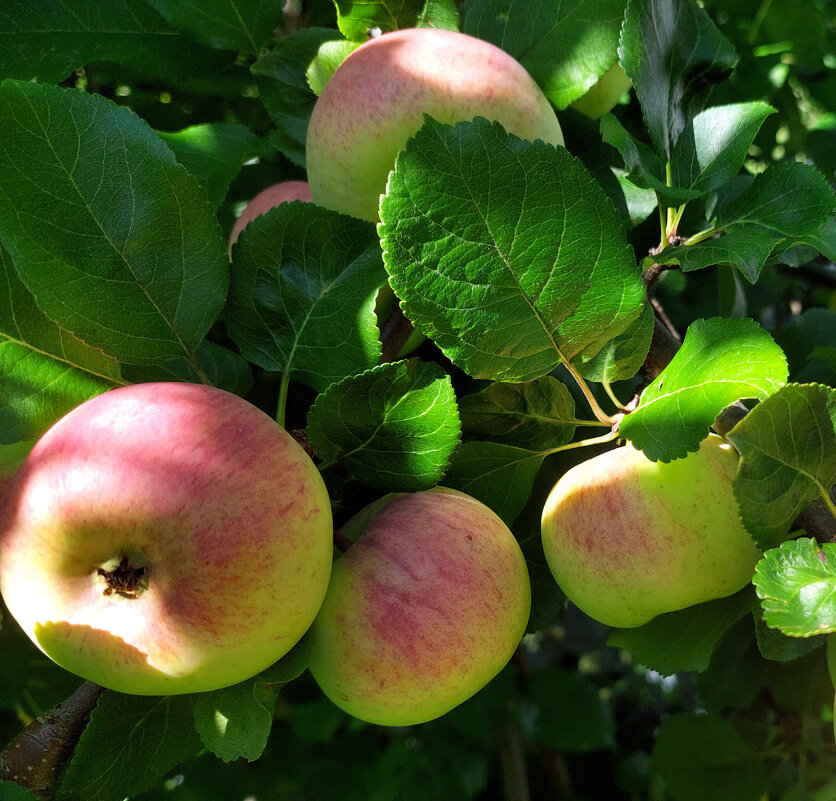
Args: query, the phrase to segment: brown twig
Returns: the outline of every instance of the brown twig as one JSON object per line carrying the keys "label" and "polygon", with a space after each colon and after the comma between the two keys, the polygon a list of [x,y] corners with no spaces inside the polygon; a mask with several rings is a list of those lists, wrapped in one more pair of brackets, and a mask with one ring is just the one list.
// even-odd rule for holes
{"label": "brown twig", "polygon": [[0,779],[15,782],[45,799],[52,797],[58,786],[60,776],[69,761],[94,708],[105,688],[87,681],[65,700],[41,715],[14,738],[7,748],[0,753]]}
{"label": "brown twig", "polygon": [[[675,265],[666,265],[654,263],[642,273],[642,278],[643,282],[648,291],[655,285],[663,272],[676,268]],[[650,255],[656,255],[652,250]]]}
{"label": "brown twig", "polygon": [[656,318],[666,327],[673,338],[678,342],[682,341],[680,335],[657,298],[650,296],[649,300],[654,311]]}

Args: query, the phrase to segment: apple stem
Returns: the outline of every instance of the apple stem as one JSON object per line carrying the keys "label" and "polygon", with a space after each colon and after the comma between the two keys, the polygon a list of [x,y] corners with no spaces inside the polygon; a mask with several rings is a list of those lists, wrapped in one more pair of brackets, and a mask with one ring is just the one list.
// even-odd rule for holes
{"label": "apple stem", "polygon": [[563,445],[544,451],[544,455],[550,455],[562,451],[610,442],[618,438],[618,429],[611,431],[604,435],[596,437],[580,440]]}
{"label": "apple stem", "polygon": [[586,382],[574,366],[567,359],[563,360],[564,365],[574,379],[587,401],[593,414],[600,423],[610,426],[616,421],[604,412],[593,395],[591,390]]}
{"label": "apple stem", "polygon": [[602,381],[601,383],[604,390],[617,409],[625,412],[629,411],[628,407],[621,402],[617,397],[614,392],[609,381]]}
{"label": "apple stem", "polygon": [[711,226],[685,239],[683,243],[684,245],[689,246],[697,244],[710,238],[721,231]]}

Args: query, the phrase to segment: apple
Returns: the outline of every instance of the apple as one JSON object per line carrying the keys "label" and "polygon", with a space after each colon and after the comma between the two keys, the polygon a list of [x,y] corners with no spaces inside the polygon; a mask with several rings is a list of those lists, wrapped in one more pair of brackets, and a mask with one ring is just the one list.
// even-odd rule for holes
{"label": "apple", "polygon": [[282,203],[295,201],[312,202],[310,190],[308,183],[304,181],[284,181],[268,187],[252,198],[235,222],[229,237],[229,250],[231,255],[232,246],[237,240],[242,230],[256,218]]}
{"label": "apple", "polygon": [[278,661],[302,636],[312,623],[327,589],[332,559],[332,524],[329,499],[318,471],[300,445],[268,416],[238,396],[211,387],[178,383],[150,383],[115,389],[85,402],[58,421],[37,443],[11,482],[0,517],[0,591],[11,614],[45,655],[77,675],[123,693],[162,695],[211,690],[238,683]]}
{"label": "apple", "polygon": [[598,119],[614,107],[622,95],[632,87],[632,82],[617,62],[606,71],[588,92],[573,102],[570,107],[593,119]]}
{"label": "apple", "polygon": [[337,211],[374,222],[378,221],[378,207],[397,154],[422,125],[425,112],[440,122],[449,124],[481,116],[501,123],[509,132],[528,140],[540,139],[555,145],[564,144],[561,129],[551,105],[523,66],[508,54],[488,42],[454,31],[426,28],[414,28],[387,33],[363,44],[342,62],[325,86],[314,107],[307,134],[306,155],[308,178],[314,202]]}
{"label": "apple", "polygon": [[353,543],[335,564],[329,591],[312,629],[313,645],[310,669],[319,686],[336,705],[357,718],[381,725],[400,726],[421,723],[444,714],[486,685],[510,659],[524,633],[530,610],[530,587],[526,565],[517,541],[499,517],[477,499],[453,490],[438,488],[424,492],[388,495],[354,517],[342,531]]}
{"label": "apple", "polygon": [[641,625],[658,615],[735,593],[749,582],[761,554],[740,521],[732,484],[738,461],[735,450],[714,434],[702,442],[698,451],[671,463],[652,462],[630,444],[607,452],[572,468],[560,478],[548,497],[542,516],[542,539],[547,561],[557,582],[568,598],[589,616],[609,626],[628,628]]}

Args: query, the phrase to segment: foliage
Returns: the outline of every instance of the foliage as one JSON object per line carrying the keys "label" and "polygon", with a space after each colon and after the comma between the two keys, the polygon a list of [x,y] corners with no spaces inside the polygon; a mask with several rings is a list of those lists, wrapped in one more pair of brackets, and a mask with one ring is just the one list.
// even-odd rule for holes
{"label": "foliage", "polygon": [[[324,699],[305,671],[310,643],[305,641],[275,667],[235,687],[190,697],[144,698],[105,692],[50,785],[58,799],[177,801],[216,798],[406,801],[410,798],[819,801],[836,796],[833,693],[821,645],[836,628],[836,272],[836,13],[827,0],[372,0],[247,0],[195,3],[166,0],[9,0],[0,12],[0,490],[36,438],[68,410],[111,387],[151,380],[203,381],[239,393],[308,440],[329,488],[337,527],[383,493],[449,485],[483,500],[513,528],[527,559],[534,593],[530,629],[509,666],[480,693],[437,721],[400,730],[352,720]],[[653,460],[671,461],[695,450],[713,427],[741,454],[734,489],[744,524],[764,554],[750,586],[733,596],[661,616],[636,629],[609,631],[568,605],[548,573],[538,538],[540,513],[549,488],[571,466],[626,438]],[[448,126],[429,119],[398,155],[376,226],[310,204],[290,203],[255,220],[228,254],[226,237],[246,201],[271,183],[305,177],[305,133],[317,95],[342,60],[375,28],[386,31],[416,25],[458,29],[496,44],[522,62],[557,109],[567,149],[523,141],[484,118]],[[35,650],[0,603],[0,746],[68,695],[79,683]],[[567,108],[618,61],[635,87],[599,124]],[[389,359],[391,327],[378,317],[387,279],[425,341],[408,360]],[[36,798],[14,779],[0,751],[0,800]]]}

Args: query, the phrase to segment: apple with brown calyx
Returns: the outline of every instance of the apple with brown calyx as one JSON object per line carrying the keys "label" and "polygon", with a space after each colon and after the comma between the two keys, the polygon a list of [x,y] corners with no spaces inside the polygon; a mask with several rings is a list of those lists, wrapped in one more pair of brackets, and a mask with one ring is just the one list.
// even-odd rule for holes
{"label": "apple with brown calyx", "polygon": [[124,693],[162,695],[211,690],[238,683],[277,662],[302,636],[312,623],[327,589],[332,559],[332,523],[329,499],[317,469],[299,444],[267,415],[238,396],[211,387],[178,383],[150,383],[115,389],[82,404],[57,422],[37,443],[11,482],[0,515],[0,590],[9,610],[37,646],[57,663],[81,677]]}
{"label": "apple with brown calyx", "polygon": [[353,716],[377,724],[395,726],[417,724],[441,716],[476,693],[506,665],[523,636],[530,612],[530,587],[526,565],[517,541],[504,523],[488,507],[466,494],[438,487],[430,491],[386,496],[357,515],[342,531],[354,544],[336,561],[328,593],[312,629],[314,641],[310,669],[319,686],[335,704]]}
{"label": "apple with brown calyx", "polygon": [[702,442],[698,451],[670,463],[652,462],[630,444],[607,452],[572,468],[560,478],[549,496],[542,515],[542,537],[546,558],[557,583],[572,602],[593,619],[614,627],[637,627],[658,615],[733,594],[750,582],[761,554],[741,522],[732,486],[739,459],[734,449],[721,438],[713,434]]}
{"label": "apple with brown calyx", "polygon": [[564,144],[561,129],[551,105],[524,67],[506,52],[487,42],[458,32],[428,28],[414,28],[387,33],[363,44],[343,61],[328,81],[314,107],[307,133],[306,156],[308,177],[314,201],[331,209],[373,222],[378,220],[379,198],[385,191],[388,174],[394,166],[396,155],[421,127],[425,113],[440,122],[450,124],[480,116],[501,123],[507,131],[527,140],[539,139],[554,145]]}

